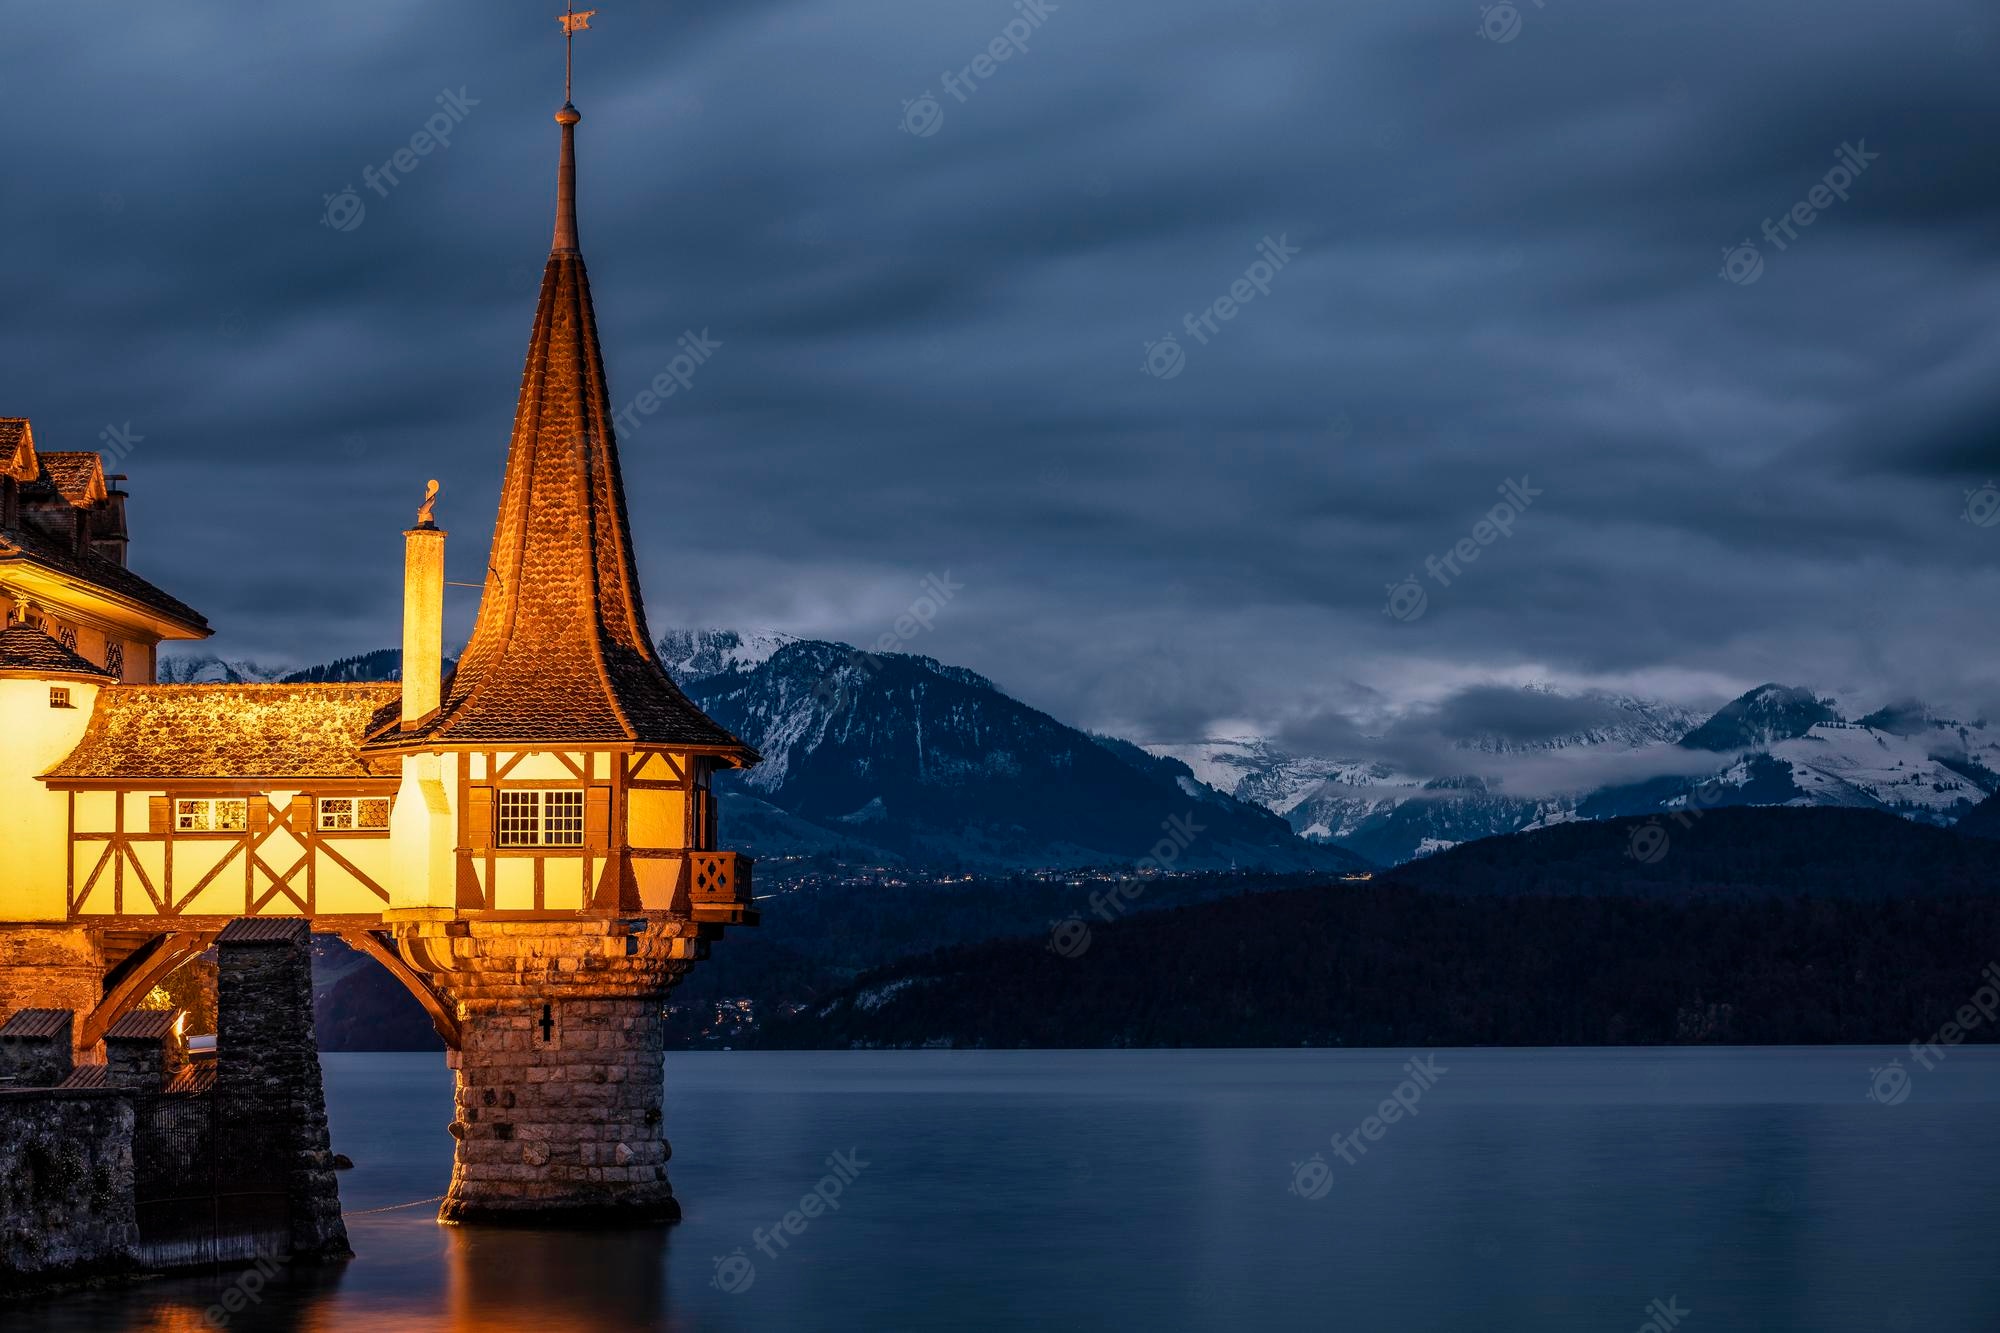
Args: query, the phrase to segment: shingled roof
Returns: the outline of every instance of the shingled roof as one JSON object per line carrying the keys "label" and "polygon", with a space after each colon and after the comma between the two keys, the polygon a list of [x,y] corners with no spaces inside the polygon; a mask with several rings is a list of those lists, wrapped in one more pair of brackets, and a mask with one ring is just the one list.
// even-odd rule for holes
{"label": "shingled roof", "polygon": [[71,505],[83,507],[104,499],[109,491],[100,455],[94,452],[58,451],[38,454],[43,478]]}
{"label": "shingled roof", "polygon": [[483,596],[475,628],[434,716],[410,732],[391,725],[370,741],[375,748],[468,743],[638,743],[713,749],[739,762],[754,762],[754,752],[691,704],[657,662],[642,609],[606,381],[586,271],[578,246],[574,201],[574,108],[566,105],[556,118],[562,126],[557,235],[544,273],[517,409]]}
{"label": "shingled roof", "polygon": [[42,532],[25,519],[14,527],[0,527],[0,583],[4,583],[7,563],[16,562],[36,566],[53,573],[80,580],[116,597],[126,599],[178,623],[202,638],[211,632],[207,621],[200,613],[119,564],[92,551],[77,552],[72,544]]}
{"label": "shingled roof", "polygon": [[358,755],[359,744],[400,691],[394,684],[226,685],[122,686],[100,692],[83,737],[73,752],[46,775],[46,779],[291,778],[358,778],[374,776]]}
{"label": "shingled roof", "polygon": [[39,472],[29,419],[23,418],[0,418],[0,477],[6,477],[20,483],[32,482],[38,477]]}
{"label": "shingled roof", "polygon": [[117,680],[114,673],[89,661],[51,636],[42,628],[22,622],[17,622],[0,631],[0,676],[25,676],[35,678],[67,679],[78,678],[106,681]]}

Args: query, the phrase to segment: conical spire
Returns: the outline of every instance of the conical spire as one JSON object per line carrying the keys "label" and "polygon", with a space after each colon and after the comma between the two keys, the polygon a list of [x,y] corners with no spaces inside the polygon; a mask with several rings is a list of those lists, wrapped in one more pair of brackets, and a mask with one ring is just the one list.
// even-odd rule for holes
{"label": "conical spire", "polygon": [[553,252],[577,253],[579,249],[576,215],[574,146],[574,127],[580,120],[580,113],[567,101],[555,116],[561,127],[561,145],[558,187],[558,204],[553,246]]}
{"label": "conical spire", "polygon": [[475,628],[434,720],[382,740],[386,746],[493,742],[658,744],[717,750],[741,759],[755,755],[686,699],[658,664],[649,637],[639,591],[606,381],[585,266],[578,249],[574,187],[574,107],[567,104],[557,115],[562,137],[556,231],[543,279],[518,403],[484,591]]}

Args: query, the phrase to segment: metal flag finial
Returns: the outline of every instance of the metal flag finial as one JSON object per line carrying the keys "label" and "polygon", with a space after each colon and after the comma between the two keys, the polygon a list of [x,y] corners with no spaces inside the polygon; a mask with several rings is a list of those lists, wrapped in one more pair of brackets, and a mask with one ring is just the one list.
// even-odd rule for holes
{"label": "metal flag finial", "polygon": [[589,20],[599,11],[591,10],[575,12],[571,0],[564,15],[557,17],[557,21],[563,26],[566,38],[565,96],[566,105],[571,99],[573,78],[573,38],[576,31],[589,29]]}

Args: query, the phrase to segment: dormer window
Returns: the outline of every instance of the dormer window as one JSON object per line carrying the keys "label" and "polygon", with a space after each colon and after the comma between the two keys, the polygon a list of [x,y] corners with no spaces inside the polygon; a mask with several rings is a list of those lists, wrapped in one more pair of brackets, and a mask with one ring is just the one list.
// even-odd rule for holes
{"label": "dormer window", "polygon": [[53,709],[68,709],[73,707],[70,691],[67,687],[51,687],[49,693],[49,706]]}
{"label": "dormer window", "polygon": [[582,790],[542,791],[501,790],[497,815],[497,845],[503,847],[581,847],[584,842],[584,798]]}

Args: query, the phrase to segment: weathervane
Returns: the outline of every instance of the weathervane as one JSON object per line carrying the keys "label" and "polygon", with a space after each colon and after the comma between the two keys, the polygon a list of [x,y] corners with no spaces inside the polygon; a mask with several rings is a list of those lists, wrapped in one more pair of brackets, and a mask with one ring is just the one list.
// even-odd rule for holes
{"label": "weathervane", "polygon": [[418,514],[417,526],[421,528],[434,526],[433,512],[440,490],[440,482],[435,479],[429,479],[424,500]]}
{"label": "weathervane", "polygon": [[566,39],[565,85],[565,103],[571,102],[573,76],[573,36],[577,30],[589,30],[589,21],[598,11],[589,9],[580,13],[574,11],[573,0],[569,2],[564,16],[558,16],[558,21],[564,28]]}

